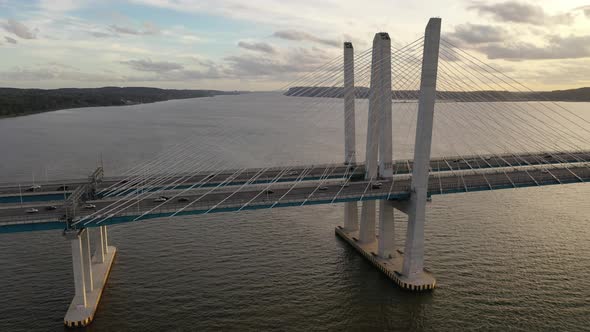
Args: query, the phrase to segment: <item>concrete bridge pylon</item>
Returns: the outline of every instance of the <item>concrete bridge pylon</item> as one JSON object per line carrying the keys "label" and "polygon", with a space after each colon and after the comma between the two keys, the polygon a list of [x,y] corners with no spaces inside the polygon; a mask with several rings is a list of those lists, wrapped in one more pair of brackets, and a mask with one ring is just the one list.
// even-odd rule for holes
{"label": "concrete bridge pylon", "polygon": [[[440,39],[441,18],[431,18],[425,30],[417,125],[410,195],[407,201],[379,200],[379,234],[376,236],[376,204],[374,200],[362,202],[360,225],[358,233],[350,220],[352,207],[345,206],[345,227],[338,227],[335,232],[351,245],[402,288],[415,291],[433,290],[436,285],[436,280],[428,271],[424,270],[424,227],[427,198],[431,147]],[[366,147],[365,180],[376,186],[379,179],[389,179],[393,177],[392,126],[391,42],[388,33],[381,32],[376,34],[373,43]],[[394,219],[394,207],[408,215],[408,225],[404,250],[396,250]],[[345,46],[345,78],[347,68],[353,67],[351,56],[346,57],[346,43]],[[345,146],[349,147],[346,135],[347,131],[345,126]]]}

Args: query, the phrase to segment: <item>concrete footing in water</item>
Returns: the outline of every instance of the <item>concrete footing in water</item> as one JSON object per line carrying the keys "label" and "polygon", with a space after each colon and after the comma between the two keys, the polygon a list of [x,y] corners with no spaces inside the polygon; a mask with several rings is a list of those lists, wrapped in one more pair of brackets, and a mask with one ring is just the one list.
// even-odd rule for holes
{"label": "concrete footing in water", "polygon": [[84,327],[91,323],[93,319],[101,299],[102,293],[106,285],[116,253],[116,247],[108,246],[106,252],[103,263],[97,257],[93,257],[92,266],[92,271],[93,287],[92,291],[86,293],[86,306],[80,304],[74,299],[70,305],[64,319],[64,324],[68,327]]}
{"label": "concrete footing in water", "polygon": [[413,291],[432,291],[436,286],[436,281],[433,275],[429,271],[424,271],[418,275],[408,277],[401,274],[403,263],[403,253],[399,250],[395,251],[389,258],[383,258],[378,256],[378,239],[369,243],[362,243],[358,241],[358,231],[347,232],[342,227],[338,226],[335,230],[336,235],[343,239],[361,254],[365,258],[382,272],[396,284],[403,289]]}

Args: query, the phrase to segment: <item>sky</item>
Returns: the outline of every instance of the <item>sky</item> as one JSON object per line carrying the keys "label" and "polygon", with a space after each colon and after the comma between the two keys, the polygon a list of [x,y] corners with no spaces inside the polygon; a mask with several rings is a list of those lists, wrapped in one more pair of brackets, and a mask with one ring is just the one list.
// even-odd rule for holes
{"label": "sky", "polygon": [[104,0],[0,0],[0,87],[41,88],[123,86],[144,86],[187,89],[256,90],[278,89],[342,53],[342,42],[351,40],[357,50],[369,48],[375,32],[384,31],[389,33],[395,46],[402,46],[422,36],[429,17],[442,17],[443,37],[533,89],[550,90],[590,86],[590,0],[485,1],[461,0],[430,1],[420,0],[367,0],[361,1],[339,0]]}

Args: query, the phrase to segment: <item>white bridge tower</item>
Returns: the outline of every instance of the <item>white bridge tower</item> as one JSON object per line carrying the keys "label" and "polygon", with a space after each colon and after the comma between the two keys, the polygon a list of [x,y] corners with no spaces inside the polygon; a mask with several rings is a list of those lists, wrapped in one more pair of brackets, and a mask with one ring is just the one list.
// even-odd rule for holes
{"label": "white bridge tower", "polygon": [[[397,201],[386,199],[379,199],[379,212],[378,235],[376,235],[376,200],[362,200],[360,227],[358,227],[356,203],[345,203],[345,216],[344,227],[338,227],[335,232],[349,243],[402,288],[417,291],[434,289],[436,282],[433,276],[424,269],[424,228],[427,197],[437,73],[441,22],[441,18],[430,18],[425,31],[424,44],[415,147],[410,197],[404,201]],[[391,43],[389,35],[384,32],[376,33],[373,41],[365,164],[365,179],[371,187],[379,187],[378,181],[393,179],[392,132],[392,98]],[[354,113],[354,68],[352,43],[344,43],[344,97],[345,119],[345,157],[347,163],[353,163],[355,158],[354,139]],[[393,207],[407,214],[409,218],[404,251],[396,250],[394,238],[395,231]]]}

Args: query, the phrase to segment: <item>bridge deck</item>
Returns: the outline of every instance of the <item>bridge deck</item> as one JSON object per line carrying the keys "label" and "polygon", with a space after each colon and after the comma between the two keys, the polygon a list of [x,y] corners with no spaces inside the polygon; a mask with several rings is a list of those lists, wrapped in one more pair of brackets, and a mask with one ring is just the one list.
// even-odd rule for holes
{"label": "bridge deck", "polygon": [[[590,161],[590,151],[581,151],[577,152],[550,152],[528,153],[480,156],[456,156],[431,159],[431,172],[437,172],[508,167],[534,165],[550,165]],[[144,177],[138,177],[126,179],[119,177],[105,178],[99,185],[97,189],[99,197],[110,196],[124,196],[138,189],[155,191],[163,189],[184,189],[207,181],[206,187],[214,187],[225,181],[239,170],[226,170],[222,172],[203,172],[195,174],[184,174],[168,176],[159,181],[146,186]],[[259,175],[255,183],[268,183],[280,176],[279,182],[287,182],[297,180],[314,181],[327,174],[329,178],[339,178],[351,176],[351,171],[358,178],[362,178],[365,172],[364,164],[360,163],[353,166],[346,166],[342,164],[327,164],[311,166],[301,166],[247,169],[240,173],[231,181],[231,185],[243,184],[254,176]],[[5,184],[0,184],[0,203],[16,203],[25,202],[62,201],[79,187],[87,183],[83,178],[72,180],[55,180],[42,185],[40,189],[31,192],[27,191],[31,185]],[[402,160],[394,162],[394,174],[408,174],[412,171],[413,160]],[[151,178],[158,178],[164,174],[155,174]]]}
{"label": "bridge deck", "polygon": [[[80,216],[87,227],[121,223],[153,218],[244,210],[306,205],[382,199],[405,200],[410,196],[411,175],[396,176],[391,180],[379,180],[382,184],[381,188],[372,188],[371,183],[365,180],[350,182],[349,186],[343,187],[340,181],[329,180],[321,184],[327,188],[319,191],[320,181],[301,182],[295,186],[290,183],[277,183],[265,185],[250,185],[242,187],[236,186],[213,188],[202,188],[185,192],[180,196],[179,191],[171,191],[166,194],[172,198],[162,204],[152,200],[159,195],[151,192],[145,199],[138,200],[133,197],[120,201],[120,208],[109,212],[109,204],[113,204],[114,199],[105,199],[93,201],[97,210],[81,210]],[[431,173],[429,183],[429,195],[445,194],[489,190],[586,182],[590,180],[590,168],[584,164],[574,166],[559,166],[549,170],[527,167]],[[65,221],[61,220],[62,210],[50,211],[43,210],[43,205],[37,205],[40,211],[34,215],[25,215],[21,207],[10,206],[0,207],[0,233],[5,232],[27,231],[47,229],[65,229]],[[187,198],[189,202],[178,202],[179,197]],[[273,193],[266,193],[264,189],[271,189]],[[84,218],[92,214],[92,218]]]}

